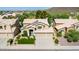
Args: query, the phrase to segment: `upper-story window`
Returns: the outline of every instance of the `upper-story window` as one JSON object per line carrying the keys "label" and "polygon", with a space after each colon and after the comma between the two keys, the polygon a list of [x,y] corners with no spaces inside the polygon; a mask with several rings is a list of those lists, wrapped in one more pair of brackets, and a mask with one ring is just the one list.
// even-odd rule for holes
{"label": "upper-story window", "polygon": [[0,26],[0,29],[2,29],[2,26]]}

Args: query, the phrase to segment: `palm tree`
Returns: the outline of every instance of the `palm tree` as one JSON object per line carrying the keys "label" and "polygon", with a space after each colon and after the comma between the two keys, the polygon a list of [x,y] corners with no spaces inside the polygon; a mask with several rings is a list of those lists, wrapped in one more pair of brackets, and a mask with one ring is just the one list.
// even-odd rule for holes
{"label": "palm tree", "polygon": [[56,25],[55,18],[49,15],[48,18],[49,27],[50,26],[55,27]]}

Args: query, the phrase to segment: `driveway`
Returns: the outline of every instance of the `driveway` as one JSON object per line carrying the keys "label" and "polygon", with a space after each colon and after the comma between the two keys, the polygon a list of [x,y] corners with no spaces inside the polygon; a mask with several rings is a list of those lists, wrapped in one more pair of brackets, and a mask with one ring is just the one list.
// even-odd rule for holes
{"label": "driveway", "polygon": [[7,47],[7,39],[1,38],[0,39],[0,48],[4,48]]}

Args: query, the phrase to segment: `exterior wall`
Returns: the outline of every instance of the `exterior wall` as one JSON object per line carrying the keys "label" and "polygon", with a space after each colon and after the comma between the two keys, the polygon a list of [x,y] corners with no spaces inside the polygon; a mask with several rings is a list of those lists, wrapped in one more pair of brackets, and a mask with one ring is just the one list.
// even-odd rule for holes
{"label": "exterior wall", "polygon": [[38,30],[38,27],[41,26],[42,28],[41,29],[49,28],[48,27],[48,25],[42,24],[39,24],[35,25],[31,26],[33,27],[27,28],[27,27],[23,30],[26,30],[29,36],[29,30],[32,29],[34,33],[35,29]]}
{"label": "exterior wall", "polygon": [[29,30],[32,29],[34,31],[36,30],[34,28],[27,28],[23,30],[27,31],[27,32],[29,36]]}
{"label": "exterior wall", "polygon": [[14,38],[14,34],[7,34],[8,36],[6,37],[10,38]]}
{"label": "exterior wall", "polygon": [[37,33],[39,34],[35,34],[36,42],[35,43],[36,47],[41,48],[52,48],[54,44],[53,39],[53,34],[51,33],[47,34],[49,33],[45,34],[47,33],[39,33],[41,34]]}
{"label": "exterior wall", "polygon": [[5,39],[13,38],[14,37],[13,34],[5,34],[7,33],[3,34],[4,33],[1,34],[0,32],[0,38],[4,38],[2,39],[6,38]]}

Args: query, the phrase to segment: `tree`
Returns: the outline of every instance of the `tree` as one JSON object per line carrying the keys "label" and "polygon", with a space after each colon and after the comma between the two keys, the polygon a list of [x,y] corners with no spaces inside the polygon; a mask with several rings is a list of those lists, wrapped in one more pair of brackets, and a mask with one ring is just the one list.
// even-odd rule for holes
{"label": "tree", "polygon": [[46,11],[42,11],[38,10],[36,13],[36,19],[40,19],[41,18],[42,19],[47,18],[48,14]]}
{"label": "tree", "polygon": [[42,19],[47,18],[48,14],[46,11],[42,11],[41,17]]}
{"label": "tree", "polygon": [[25,15],[21,15],[19,14],[15,16],[18,18],[18,19],[20,23],[20,25],[23,25],[23,22],[26,17]]}
{"label": "tree", "polygon": [[41,18],[42,12],[43,11],[38,10],[36,13],[36,19],[37,19]]}
{"label": "tree", "polygon": [[67,14],[60,13],[62,14],[58,14],[57,13],[56,18],[68,19],[69,17],[69,15]]}
{"label": "tree", "polygon": [[22,14],[26,17],[24,18],[29,18],[29,14],[25,12]]}
{"label": "tree", "polygon": [[55,20],[53,19],[55,18],[49,15],[48,18],[49,27],[50,26],[55,26],[56,24]]}
{"label": "tree", "polygon": [[77,17],[78,21],[79,19],[79,14]]}
{"label": "tree", "polygon": [[4,14],[3,13],[3,11],[0,11],[0,15]]}

